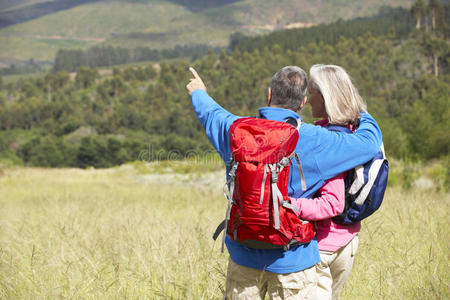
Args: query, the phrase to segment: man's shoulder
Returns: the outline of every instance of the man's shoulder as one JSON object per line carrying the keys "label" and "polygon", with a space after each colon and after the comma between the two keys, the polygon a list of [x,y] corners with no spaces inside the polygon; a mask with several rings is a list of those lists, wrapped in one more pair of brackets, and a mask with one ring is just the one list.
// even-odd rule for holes
{"label": "man's shoulder", "polygon": [[321,126],[306,123],[302,123],[301,127],[300,128],[300,132],[299,132],[301,136],[307,135],[308,136],[315,136],[325,134],[325,135],[328,134],[329,131],[325,128]]}

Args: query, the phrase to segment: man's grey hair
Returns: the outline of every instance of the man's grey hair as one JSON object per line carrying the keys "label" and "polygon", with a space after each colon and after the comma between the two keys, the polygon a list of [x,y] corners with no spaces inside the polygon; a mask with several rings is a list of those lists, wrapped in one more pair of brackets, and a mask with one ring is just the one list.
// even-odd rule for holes
{"label": "man's grey hair", "polygon": [[277,106],[295,111],[299,109],[303,100],[306,95],[307,83],[307,75],[305,71],[299,67],[295,66],[285,66],[274,74],[271,80],[270,85],[272,96],[271,105]]}

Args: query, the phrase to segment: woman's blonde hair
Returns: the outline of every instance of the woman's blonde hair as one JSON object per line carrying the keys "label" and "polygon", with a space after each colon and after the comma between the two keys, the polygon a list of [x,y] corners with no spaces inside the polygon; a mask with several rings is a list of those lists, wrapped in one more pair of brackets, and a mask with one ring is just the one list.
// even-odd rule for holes
{"label": "woman's blonde hair", "polygon": [[325,109],[328,116],[328,119],[331,124],[346,125],[350,123],[354,123],[360,116],[360,111],[366,111],[366,104],[360,95],[357,89],[353,84],[351,79],[347,72],[342,67],[334,65],[324,65],[318,64],[312,66],[310,69],[310,75],[311,87],[322,94],[325,104]]}

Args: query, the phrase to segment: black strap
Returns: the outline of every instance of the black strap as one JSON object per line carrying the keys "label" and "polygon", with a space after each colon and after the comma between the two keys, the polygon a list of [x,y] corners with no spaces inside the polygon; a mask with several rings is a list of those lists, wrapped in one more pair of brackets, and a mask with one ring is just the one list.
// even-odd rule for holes
{"label": "black strap", "polygon": [[[291,125],[296,128],[297,128],[298,124],[298,123],[297,119],[292,117],[288,117],[285,122]],[[258,118],[265,119],[260,113],[257,117],[256,115],[255,118]]]}
{"label": "black strap", "polygon": [[220,234],[225,228],[225,220],[223,220],[218,226],[216,229],[214,234],[213,235],[213,239],[216,240]]}
{"label": "black strap", "polygon": [[[342,125],[330,124],[324,127],[328,129],[328,130],[335,131],[350,133],[352,133],[354,132],[347,127],[349,126]],[[358,128],[360,124],[360,119],[357,119],[352,122],[348,123],[352,125],[354,130]]]}
{"label": "black strap", "polygon": [[352,133],[352,132],[349,128],[345,126],[339,125],[338,125],[331,124],[324,127],[331,131],[342,132],[348,133]]}
{"label": "black strap", "polygon": [[292,117],[288,117],[286,121],[286,123],[290,124],[291,125],[296,128],[297,128],[298,124],[297,119],[296,119]]}

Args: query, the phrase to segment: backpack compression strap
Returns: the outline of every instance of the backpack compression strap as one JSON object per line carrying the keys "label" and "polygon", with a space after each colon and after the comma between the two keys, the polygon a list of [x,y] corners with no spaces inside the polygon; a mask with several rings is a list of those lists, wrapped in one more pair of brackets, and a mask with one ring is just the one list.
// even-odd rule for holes
{"label": "backpack compression strap", "polygon": [[[275,164],[266,164],[269,168],[271,172],[272,190],[272,195],[274,219],[274,225],[275,229],[280,229],[279,212],[279,208],[278,203],[286,207],[291,209],[299,214],[300,214],[297,208],[288,202],[284,200],[283,196],[279,189],[277,184],[278,180],[278,176],[277,173],[282,171],[284,167],[289,165],[291,160],[294,156],[296,157],[298,169],[301,177],[302,190],[306,190],[306,185],[303,172],[302,170],[300,161],[297,154],[294,151],[290,156],[282,158],[279,163]],[[264,185],[264,179],[263,182]]]}
{"label": "backpack compression strap", "polygon": [[[305,191],[306,189],[306,183],[303,171],[302,170],[301,164],[300,160],[298,156],[294,151],[292,155],[287,158],[291,159],[295,156],[297,164],[298,171],[301,178],[301,180],[302,190]],[[295,126],[297,130],[299,130],[302,124],[302,119],[300,118],[294,119],[296,118],[288,117],[285,122],[293,126],[294,128]]]}
{"label": "backpack compression strap", "polygon": [[261,205],[263,204],[264,194],[265,183],[267,178],[267,174],[269,171],[268,165],[266,163],[264,169],[264,174],[262,183],[261,187],[260,204]]}
{"label": "backpack compression strap", "polygon": [[[305,191],[306,189],[306,184],[303,171],[302,170],[301,164],[300,160],[298,156],[294,151],[289,157],[285,157],[281,160],[280,164],[282,163],[284,164],[283,168],[294,156],[296,158],[298,171],[301,178],[301,182],[302,190]],[[267,177],[267,173],[269,172],[269,168],[270,164],[265,164],[263,181],[262,182],[261,186],[260,205],[262,205],[264,197],[264,192],[265,184]]]}
{"label": "backpack compression strap", "polygon": [[298,171],[300,175],[301,179],[302,190],[305,191],[306,191],[307,187],[306,188],[306,183],[303,171],[302,170],[301,163],[299,158],[297,154],[294,150],[293,155],[295,156],[297,164]]}
{"label": "backpack compression strap", "polygon": [[273,213],[274,225],[275,229],[279,229],[280,227],[279,215],[278,202],[279,200],[283,201],[283,197],[277,185],[278,180],[277,171],[277,166],[273,164],[269,164],[269,169],[270,167],[272,178],[271,176],[272,186]]}
{"label": "backpack compression strap", "polygon": [[[226,229],[228,226],[228,222],[230,218],[230,214],[231,206],[234,201],[233,198],[233,194],[234,192],[236,172],[239,162],[232,162],[231,164],[228,181],[225,183],[224,188],[223,187],[225,197],[228,199],[228,204],[226,212],[225,220],[220,223],[215,232],[212,239],[216,240],[220,233],[224,230],[223,238],[222,239],[221,251],[223,254],[224,250],[224,246],[226,234]],[[228,186],[229,191],[229,195],[227,194],[225,190],[225,186]]]}

